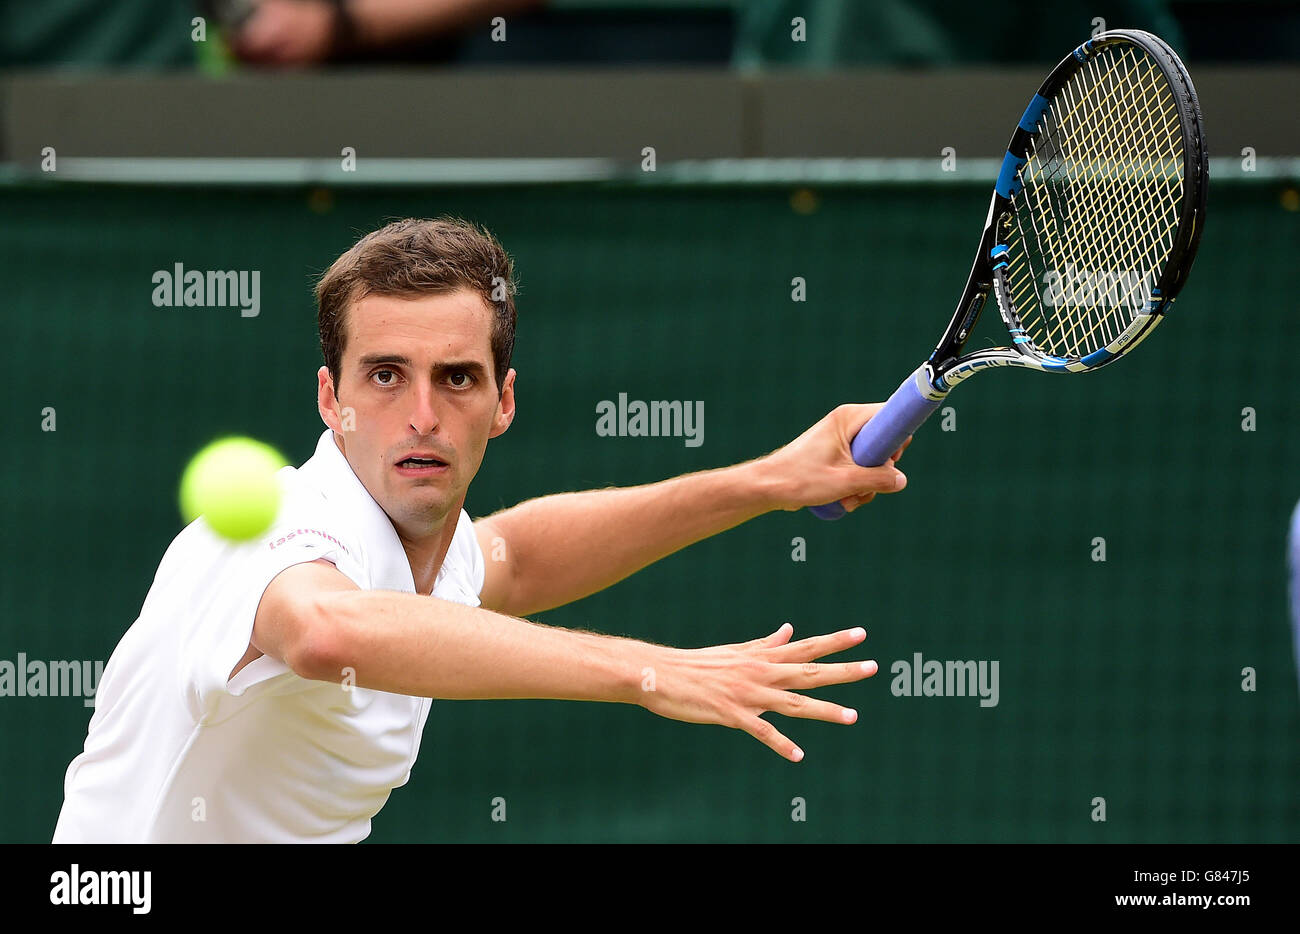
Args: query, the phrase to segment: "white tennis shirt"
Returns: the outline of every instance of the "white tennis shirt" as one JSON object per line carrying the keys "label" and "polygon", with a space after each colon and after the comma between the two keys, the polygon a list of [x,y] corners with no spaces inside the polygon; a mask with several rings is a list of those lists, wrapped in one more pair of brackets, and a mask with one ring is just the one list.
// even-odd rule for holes
{"label": "white tennis shirt", "polygon": [[[306,464],[279,472],[285,495],[273,531],[249,544],[235,545],[216,537],[201,518],[182,531],[166,551],[140,613],[113,653],[102,675],[85,746],[66,771],[65,799],[52,842],[358,842],[370,833],[372,818],[411,774],[431,700],[303,679],[281,662],[263,655],[227,679],[247,650],[259,601],[272,579],[288,566],[325,558],[363,589],[416,592],[408,561],[391,521],[359,481],[327,429]],[[484,577],[483,555],[464,509],[432,592],[437,597],[477,607]]]}

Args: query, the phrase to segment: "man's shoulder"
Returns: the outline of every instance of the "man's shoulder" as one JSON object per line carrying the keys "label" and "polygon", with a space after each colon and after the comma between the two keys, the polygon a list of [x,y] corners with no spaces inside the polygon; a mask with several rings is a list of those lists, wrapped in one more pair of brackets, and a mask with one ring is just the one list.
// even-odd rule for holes
{"label": "man's shoulder", "polygon": [[364,536],[354,506],[328,493],[287,467],[282,476],[283,497],[275,520],[269,530],[255,542],[264,553],[282,552],[286,549],[334,551],[361,565],[365,560]]}
{"label": "man's shoulder", "polygon": [[360,565],[364,560],[364,549],[354,512],[346,504],[332,499],[292,467],[286,467],[279,474],[281,500],[274,521],[262,534],[240,543],[219,537],[200,516],[179,533],[169,546],[159,566],[159,576],[168,576],[188,569],[207,577],[226,569],[232,571],[260,562],[264,557],[276,560],[294,551],[338,552]]}

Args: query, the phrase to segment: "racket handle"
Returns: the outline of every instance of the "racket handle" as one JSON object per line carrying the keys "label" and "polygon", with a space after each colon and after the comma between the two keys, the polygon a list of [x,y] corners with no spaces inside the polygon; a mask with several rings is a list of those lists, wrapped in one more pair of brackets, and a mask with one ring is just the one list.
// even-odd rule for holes
{"label": "racket handle", "polygon": [[[940,405],[943,397],[931,400],[922,391],[922,386],[930,387],[925,364],[904,380],[879,411],[866,423],[853,440],[851,450],[854,462],[863,467],[882,466],[902,444]],[[808,508],[819,518],[830,521],[841,518],[847,513],[838,501]]]}

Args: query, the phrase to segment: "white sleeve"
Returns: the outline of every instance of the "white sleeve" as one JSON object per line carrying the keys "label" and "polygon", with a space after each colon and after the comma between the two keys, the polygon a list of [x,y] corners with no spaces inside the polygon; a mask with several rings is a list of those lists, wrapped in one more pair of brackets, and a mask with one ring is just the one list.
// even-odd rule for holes
{"label": "white sleeve", "polygon": [[266,655],[252,661],[231,679],[230,672],[247,652],[258,607],[266,588],[279,573],[291,566],[321,559],[329,561],[363,590],[369,585],[356,541],[338,522],[319,509],[306,514],[296,510],[283,521],[279,521],[266,536],[244,545],[221,545],[225,560],[218,560],[212,577],[201,587],[201,604],[193,608],[200,615],[186,648],[185,678],[187,690],[192,691],[200,712],[208,711],[221,696],[254,696],[262,693],[300,690],[314,683],[298,677],[287,665]]}

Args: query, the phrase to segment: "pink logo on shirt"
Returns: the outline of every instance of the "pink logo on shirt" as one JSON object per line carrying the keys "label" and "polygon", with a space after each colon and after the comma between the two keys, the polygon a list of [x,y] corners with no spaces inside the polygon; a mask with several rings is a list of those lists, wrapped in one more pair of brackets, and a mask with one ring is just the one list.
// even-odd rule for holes
{"label": "pink logo on shirt", "polygon": [[337,545],[350,555],[349,549],[340,541],[336,537],[315,529],[311,529],[299,528],[288,533],[284,536],[275,541],[268,543],[268,548],[272,550],[285,544],[299,535],[313,534]]}

